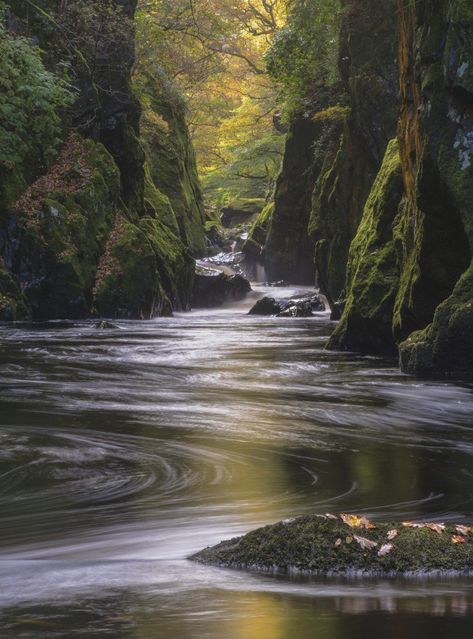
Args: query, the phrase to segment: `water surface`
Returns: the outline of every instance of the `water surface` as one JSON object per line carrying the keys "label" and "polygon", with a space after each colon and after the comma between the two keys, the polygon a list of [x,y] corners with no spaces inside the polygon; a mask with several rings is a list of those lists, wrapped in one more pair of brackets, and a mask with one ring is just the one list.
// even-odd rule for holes
{"label": "water surface", "polygon": [[473,392],[468,384],[421,382],[398,373],[395,362],[324,351],[324,344],[333,327],[325,313],[305,320],[247,317],[247,304],[144,322],[118,322],[115,330],[96,331],[92,322],[2,325],[0,329],[0,637],[112,637],[116,639],[190,638],[249,639],[346,639],[382,636],[388,639],[472,637],[473,587],[472,580],[294,580],[201,567],[185,558],[202,547],[280,519],[306,513],[357,511],[375,518],[423,518],[458,521],[473,521]]}

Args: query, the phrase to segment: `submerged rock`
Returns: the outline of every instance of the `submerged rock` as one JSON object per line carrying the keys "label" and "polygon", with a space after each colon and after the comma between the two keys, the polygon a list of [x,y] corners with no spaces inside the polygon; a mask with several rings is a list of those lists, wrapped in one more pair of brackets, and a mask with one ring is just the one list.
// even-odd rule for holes
{"label": "submerged rock", "polygon": [[95,324],[95,328],[98,330],[103,330],[116,329],[119,327],[114,324],[106,320],[100,320]]}
{"label": "submerged rock", "polygon": [[243,300],[252,289],[247,279],[238,274],[229,274],[217,269],[197,264],[194,285],[192,306],[195,308],[202,308],[217,307],[222,305],[227,302]]}
{"label": "submerged rock", "polygon": [[225,567],[286,574],[301,573],[315,575],[389,575],[468,574],[473,573],[473,526],[424,522],[372,523],[363,516],[326,514],[301,517],[261,528],[241,537],[226,541],[195,554],[190,559],[201,563]]}

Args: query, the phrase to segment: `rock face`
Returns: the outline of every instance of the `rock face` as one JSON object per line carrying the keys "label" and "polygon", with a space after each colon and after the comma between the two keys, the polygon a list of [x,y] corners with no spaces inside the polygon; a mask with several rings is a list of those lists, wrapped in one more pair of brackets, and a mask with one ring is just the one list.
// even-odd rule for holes
{"label": "rock face", "polygon": [[[410,240],[405,254],[399,295],[393,327],[398,338],[405,337],[410,329],[426,327],[423,331],[415,333],[400,345],[402,367],[405,371],[430,375],[473,375],[473,268],[471,261],[473,242],[473,10],[469,2],[443,0],[440,11],[434,2],[425,0],[422,9],[411,4],[401,15],[405,35],[402,42],[405,91],[401,107],[401,122],[406,133],[401,146],[408,208],[415,230],[405,234]],[[437,295],[425,313],[425,299],[434,289]],[[417,112],[409,97],[413,95],[417,97]],[[411,27],[413,23],[418,27],[413,35]]]}
{"label": "rock face", "polygon": [[253,531],[242,537],[236,538],[204,550],[191,557],[194,561],[223,567],[275,573],[292,574],[302,573],[317,576],[411,576],[473,573],[473,527],[463,525],[407,522],[401,523],[371,523],[366,518],[353,515],[322,515],[318,516],[307,516],[285,521]]}
{"label": "rock face", "polygon": [[[441,11],[438,6],[426,1],[422,3],[399,3],[401,92],[399,137],[399,165],[394,169],[393,143],[388,150],[386,159],[364,212],[363,220],[351,249],[351,265],[347,276],[348,303],[340,325],[329,346],[372,352],[395,349],[399,341],[405,340],[400,347],[402,368],[407,372],[434,375],[471,375],[473,371],[472,318],[471,258],[473,209],[472,202],[473,113],[472,106],[472,85],[467,72],[473,62],[472,13],[461,3],[443,1]],[[399,169],[402,176],[402,189],[399,184]],[[411,336],[411,331],[424,328]]]}
{"label": "rock face", "polygon": [[[344,99],[334,107],[334,95],[328,90],[313,113],[293,122],[269,225],[255,229],[265,240],[249,238],[247,250],[255,252],[264,243],[263,259],[273,278],[298,279],[296,260],[306,278],[315,276],[333,311],[333,319],[341,319],[328,347],[378,354],[400,352],[402,369],[410,373],[441,376],[473,375],[473,271],[472,260],[473,232],[473,14],[470,3],[459,0],[359,1],[345,0],[340,39],[340,69]],[[305,128],[304,139],[297,139],[298,127]]]}
{"label": "rock face", "polygon": [[[382,162],[387,142],[395,135],[397,117],[396,98],[398,87],[396,25],[392,18],[396,11],[395,0],[380,3],[373,0],[345,0],[341,31],[339,60],[341,80],[338,86],[323,91],[311,111],[295,117],[291,123],[282,168],[275,191],[274,209],[265,244],[264,261],[269,278],[307,284],[317,282],[332,307],[343,294],[349,246],[355,234],[374,179]],[[341,98],[348,106],[337,106]]]}
{"label": "rock face", "polygon": [[[140,105],[133,93],[131,71],[134,60],[134,0],[117,0],[111,4],[79,1],[58,4],[49,0],[38,0],[34,8],[28,1],[8,2],[12,41],[20,33],[33,34],[42,47],[42,64],[54,74],[62,60],[68,63],[75,88],[74,100],[65,111],[58,145],[60,153],[54,158],[46,157],[43,148],[35,148],[13,162],[0,163],[0,318],[9,320],[30,317],[34,319],[83,317],[100,314],[112,317],[147,318],[190,307],[194,273],[194,261],[191,255],[205,252],[202,200],[193,151],[183,115],[170,101],[158,82],[147,80],[147,91],[153,98],[146,111],[154,109],[162,124],[149,136],[145,120],[144,140],[140,138]],[[106,5],[107,22],[96,20]],[[104,28],[96,34],[97,23]],[[78,41],[70,42],[71,32]],[[28,45],[34,53],[33,42]]]}
{"label": "rock face", "polygon": [[376,175],[381,166],[388,141],[395,135],[397,123],[398,65],[398,33],[396,21],[392,19],[396,12],[396,0],[387,0],[381,3],[374,0],[344,0],[340,40],[339,65],[342,83],[349,109],[345,118],[338,123],[330,119],[330,111],[325,114],[325,139],[320,143],[325,153],[323,166],[313,190],[309,233],[315,245],[315,262],[317,283],[329,302],[336,320],[345,302],[346,269],[350,245],[355,235]]}

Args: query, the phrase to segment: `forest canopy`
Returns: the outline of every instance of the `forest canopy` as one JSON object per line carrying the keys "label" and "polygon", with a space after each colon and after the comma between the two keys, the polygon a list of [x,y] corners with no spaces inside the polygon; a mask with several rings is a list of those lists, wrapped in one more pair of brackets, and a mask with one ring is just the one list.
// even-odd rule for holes
{"label": "forest canopy", "polygon": [[137,74],[150,74],[161,83],[168,96],[187,111],[187,118],[197,155],[200,173],[209,199],[219,203],[240,197],[264,197],[271,188],[279,169],[284,143],[285,123],[293,113],[305,109],[319,81],[336,80],[337,32],[339,13],[339,0],[142,0],[138,17],[138,61]]}

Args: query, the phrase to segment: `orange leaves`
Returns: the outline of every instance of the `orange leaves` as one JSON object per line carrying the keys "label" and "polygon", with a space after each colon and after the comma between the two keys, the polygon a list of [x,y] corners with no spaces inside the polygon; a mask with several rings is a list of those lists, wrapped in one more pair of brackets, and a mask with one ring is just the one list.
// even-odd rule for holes
{"label": "orange leaves", "polygon": [[465,537],[458,535],[453,535],[452,538],[452,542],[453,544],[457,544],[466,543],[466,541]]}
{"label": "orange leaves", "polygon": [[373,529],[377,527],[370,522],[367,518],[363,516],[359,516],[351,514],[341,514],[340,519],[347,525],[352,528]]}
{"label": "orange leaves", "polygon": [[457,525],[456,524],[455,529],[460,535],[464,535],[465,536],[471,533],[473,533],[473,526]]}

